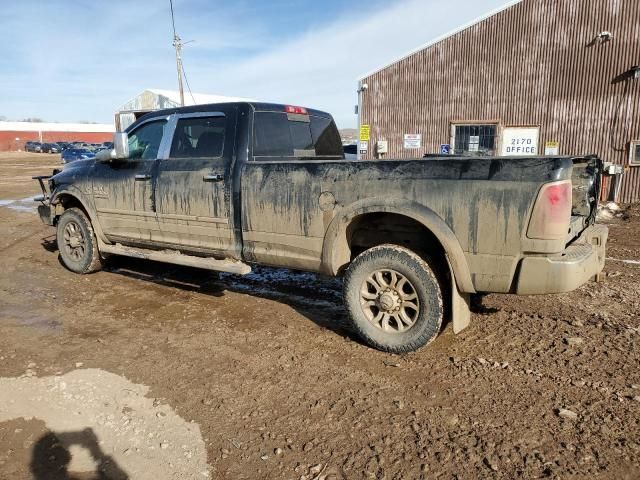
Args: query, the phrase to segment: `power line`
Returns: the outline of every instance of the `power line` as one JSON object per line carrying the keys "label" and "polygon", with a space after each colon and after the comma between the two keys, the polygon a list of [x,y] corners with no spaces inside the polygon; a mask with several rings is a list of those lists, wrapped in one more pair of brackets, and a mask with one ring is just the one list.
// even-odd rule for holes
{"label": "power line", "polygon": [[186,83],[188,90],[194,104],[196,104],[196,102],[193,94],[191,90],[186,72],[184,68],[184,64],[182,64],[182,68],[184,79]]}

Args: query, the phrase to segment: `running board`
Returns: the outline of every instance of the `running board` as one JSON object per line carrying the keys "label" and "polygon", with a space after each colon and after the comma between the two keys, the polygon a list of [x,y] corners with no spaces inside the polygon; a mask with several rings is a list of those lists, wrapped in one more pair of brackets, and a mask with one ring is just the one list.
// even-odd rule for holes
{"label": "running board", "polygon": [[231,273],[241,275],[245,275],[251,272],[251,267],[243,262],[234,260],[220,260],[209,257],[201,257],[186,255],[174,250],[166,250],[160,251],[143,249],[115,244],[105,244],[100,241],[100,252],[156,261],[223,272]]}

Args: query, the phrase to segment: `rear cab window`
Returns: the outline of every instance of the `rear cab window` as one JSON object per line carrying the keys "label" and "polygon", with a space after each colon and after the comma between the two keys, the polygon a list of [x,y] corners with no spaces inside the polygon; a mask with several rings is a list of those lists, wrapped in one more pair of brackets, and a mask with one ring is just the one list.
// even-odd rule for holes
{"label": "rear cab window", "polygon": [[337,127],[331,118],[311,113],[292,113],[272,111],[257,111],[254,115],[253,156],[256,161],[308,160],[320,160],[345,159],[340,136]]}
{"label": "rear cab window", "polygon": [[169,158],[214,158],[221,157],[223,153],[225,137],[225,129],[226,117],[222,115],[215,116],[178,118],[170,150]]}

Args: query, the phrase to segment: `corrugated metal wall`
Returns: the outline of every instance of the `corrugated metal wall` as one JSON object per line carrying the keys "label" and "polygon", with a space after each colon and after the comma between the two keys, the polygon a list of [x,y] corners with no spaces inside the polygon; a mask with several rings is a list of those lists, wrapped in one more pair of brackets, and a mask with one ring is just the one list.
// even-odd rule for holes
{"label": "corrugated metal wall", "polygon": [[[422,153],[437,153],[441,143],[449,143],[451,123],[458,121],[495,121],[502,126],[535,125],[540,127],[540,151],[544,150],[544,141],[559,141],[561,154],[577,155],[597,152],[604,160],[622,164],[628,164],[629,140],[640,139],[640,79],[635,80],[627,74],[633,65],[640,65],[640,0],[525,0],[471,27],[408,57],[362,80],[369,87],[362,94],[360,123],[371,125],[370,150],[366,158],[372,158],[375,142],[382,138],[389,141],[388,158],[414,158],[419,151],[403,149],[403,133],[422,133]],[[619,201],[640,201],[640,168],[626,165]],[[612,31],[613,39],[608,41],[595,40],[601,31]]]}

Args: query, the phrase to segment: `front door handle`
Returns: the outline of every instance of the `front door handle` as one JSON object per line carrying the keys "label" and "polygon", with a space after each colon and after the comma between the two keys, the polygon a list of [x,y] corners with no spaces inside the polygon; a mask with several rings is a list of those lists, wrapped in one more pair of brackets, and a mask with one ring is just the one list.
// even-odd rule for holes
{"label": "front door handle", "polygon": [[219,182],[224,180],[224,175],[220,174],[208,174],[210,175],[206,175],[203,177],[203,181],[208,182]]}
{"label": "front door handle", "polygon": [[150,174],[136,174],[134,178],[135,178],[136,181],[140,181],[152,179]]}

